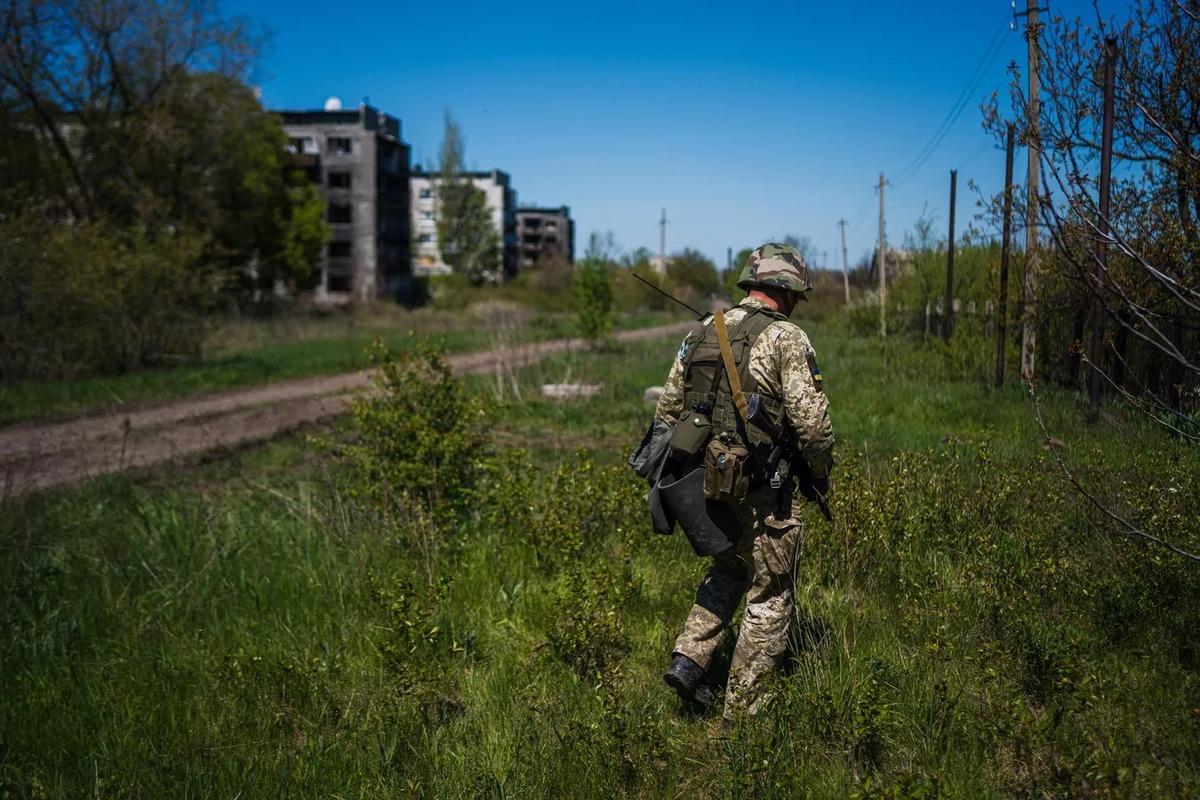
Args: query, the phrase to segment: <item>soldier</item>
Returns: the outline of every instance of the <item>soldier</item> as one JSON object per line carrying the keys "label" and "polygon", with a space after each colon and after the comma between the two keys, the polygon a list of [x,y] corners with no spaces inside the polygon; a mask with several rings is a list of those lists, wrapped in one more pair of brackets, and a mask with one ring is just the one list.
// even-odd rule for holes
{"label": "soldier", "polygon": [[[770,243],[753,250],[736,285],[748,291],[747,297],[724,315],[722,324],[708,316],[686,337],[671,368],[655,416],[670,425],[707,411],[711,419],[708,462],[715,444],[721,466],[747,452],[747,492],[730,504],[742,533],[733,546],[715,555],[675,645],[665,680],[683,699],[705,701],[712,695],[703,678],[743,596],[747,595],[744,617],[731,664],[724,711],[726,725],[740,712],[753,714],[759,706],[761,680],[784,656],[794,603],[795,567],[801,542],[804,497],[825,501],[834,439],[815,355],[806,333],[787,318],[812,285],[803,256],[792,246]],[[791,439],[792,473],[784,480],[763,463],[765,453],[773,451],[783,437]],[[746,415],[745,396],[755,397],[756,412]],[[736,364],[736,378],[728,369]]]}

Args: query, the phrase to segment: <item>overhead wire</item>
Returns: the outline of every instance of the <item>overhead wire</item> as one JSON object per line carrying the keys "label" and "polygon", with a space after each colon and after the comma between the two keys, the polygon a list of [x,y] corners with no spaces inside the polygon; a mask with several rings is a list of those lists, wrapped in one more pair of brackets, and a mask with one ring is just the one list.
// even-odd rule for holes
{"label": "overhead wire", "polygon": [[934,153],[959,119],[994,63],[1002,48],[1005,33],[1009,31],[1009,23],[1007,18],[993,36],[963,89],[934,133],[913,159],[892,182],[897,187],[915,175],[924,165]]}

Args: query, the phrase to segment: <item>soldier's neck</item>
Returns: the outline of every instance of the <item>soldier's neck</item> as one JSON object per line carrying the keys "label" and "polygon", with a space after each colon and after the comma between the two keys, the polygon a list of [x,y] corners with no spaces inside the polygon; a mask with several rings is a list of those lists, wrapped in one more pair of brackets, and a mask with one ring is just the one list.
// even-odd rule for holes
{"label": "soldier's neck", "polygon": [[747,297],[756,300],[769,310],[781,313],[788,313],[784,309],[782,303],[776,298],[769,294],[758,289],[752,289],[748,292]]}

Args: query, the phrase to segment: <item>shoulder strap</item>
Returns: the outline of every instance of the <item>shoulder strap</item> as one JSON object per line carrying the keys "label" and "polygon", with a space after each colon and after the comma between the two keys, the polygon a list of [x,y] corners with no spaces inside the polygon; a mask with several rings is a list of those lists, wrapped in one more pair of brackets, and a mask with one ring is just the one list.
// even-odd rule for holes
{"label": "shoulder strap", "polygon": [[740,377],[733,356],[730,344],[723,311],[719,310],[714,314],[714,323],[720,351],[733,396],[734,403],[743,422],[747,421],[747,401],[743,392]]}

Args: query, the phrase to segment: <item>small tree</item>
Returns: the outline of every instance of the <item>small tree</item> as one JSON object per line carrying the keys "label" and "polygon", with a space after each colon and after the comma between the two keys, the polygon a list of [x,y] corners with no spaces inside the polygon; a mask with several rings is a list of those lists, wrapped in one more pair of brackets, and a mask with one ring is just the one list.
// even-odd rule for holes
{"label": "small tree", "polygon": [[465,276],[476,285],[499,278],[499,237],[492,221],[485,194],[475,186],[464,173],[464,147],[461,129],[447,112],[442,147],[437,209],[437,234],[443,261],[455,272]]}
{"label": "small tree", "polygon": [[611,317],[613,295],[608,260],[603,256],[612,240],[611,233],[605,238],[593,232],[590,239],[586,257],[577,267],[573,284],[578,322],[581,334],[594,344],[599,345],[606,341],[610,335],[612,322]]}

